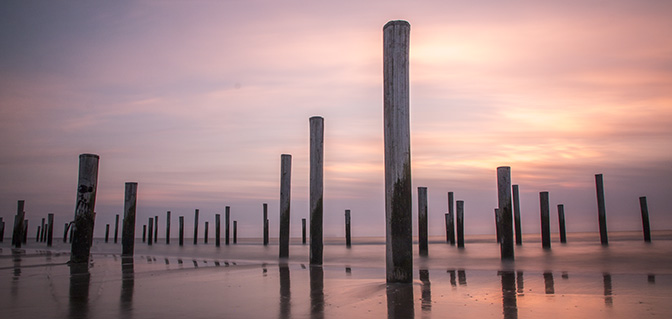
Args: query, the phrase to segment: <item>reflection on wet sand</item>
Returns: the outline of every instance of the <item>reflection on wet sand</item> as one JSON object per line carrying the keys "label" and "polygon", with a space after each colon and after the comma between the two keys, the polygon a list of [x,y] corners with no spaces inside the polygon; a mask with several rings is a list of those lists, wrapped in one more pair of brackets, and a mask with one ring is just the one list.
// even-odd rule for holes
{"label": "reflection on wet sand", "polygon": [[310,278],[310,291],[311,313],[311,318],[324,318],[324,285],[323,281],[324,279],[323,270],[322,266],[312,265],[309,266]]}
{"label": "reflection on wet sand", "polygon": [[280,318],[291,318],[291,302],[290,279],[290,273],[289,268],[287,263],[279,263],[280,285]]}
{"label": "reflection on wet sand", "polygon": [[69,318],[89,318],[89,308],[88,303],[89,295],[89,291],[91,276],[88,269],[89,265],[88,263],[74,263],[69,264],[70,270],[69,307]]}
{"label": "reflection on wet sand", "polygon": [[654,274],[648,274],[647,277],[647,282],[653,284],[655,284],[655,280],[656,278]]}
{"label": "reflection on wet sand", "polygon": [[522,296],[524,295],[524,278],[523,273],[522,271],[518,271],[516,274],[517,293]]}
{"label": "reflection on wet sand", "polygon": [[134,261],[133,257],[122,257],[122,265],[121,263],[122,273],[121,291],[120,302],[120,308],[122,316],[126,318],[132,314],[132,304],[134,289],[135,278],[134,269]]}
{"label": "reflection on wet sand", "polygon": [[[501,277],[502,295],[503,313],[505,319],[516,319],[518,314],[517,309],[516,284],[516,274],[512,271],[501,271],[497,273]],[[520,276],[519,277],[522,283],[522,272],[519,272]]]}
{"label": "reflection on wet sand", "polygon": [[389,319],[398,318],[414,318],[414,313],[413,284],[388,283],[386,288],[387,298],[387,311]]}
{"label": "reflection on wet sand", "polygon": [[447,270],[448,274],[449,272],[450,278],[450,283],[452,287],[456,287],[457,286],[456,277],[456,271],[451,269]]}
{"label": "reflection on wet sand", "polygon": [[17,295],[18,297],[18,281],[21,275],[21,251],[17,249],[12,249],[13,272],[12,282],[11,289],[11,295],[16,297]]}
{"label": "reflection on wet sand", "polygon": [[612,283],[611,274],[609,273],[603,273],[604,296],[605,305],[609,306],[609,307],[613,306],[612,287]]}
{"label": "reflection on wet sand", "polygon": [[544,273],[543,273],[545,289],[545,293],[548,294],[553,294],[555,293],[554,288],[554,281],[553,274],[550,272],[546,272]]}
{"label": "reflection on wet sand", "polygon": [[458,270],[458,282],[460,286],[466,286],[467,284],[466,274],[465,270],[461,269],[463,270]]}
{"label": "reflection on wet sand", "polygon": [[429,278],[429,271],[426,269],[419,269],[419,277],[422,284],[422,288],[421,292],[422,298],[421,308],[423,312],[427,311],[431,311],[431,288]]}

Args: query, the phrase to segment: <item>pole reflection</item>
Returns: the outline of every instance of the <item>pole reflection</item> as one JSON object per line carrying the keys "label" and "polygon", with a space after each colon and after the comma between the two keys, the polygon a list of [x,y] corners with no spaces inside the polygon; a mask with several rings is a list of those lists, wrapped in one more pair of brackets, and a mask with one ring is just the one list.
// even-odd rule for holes
{"label": "pole reflection", "polygon": [[613,306],[612,287],[612,281],[611,274],[609,273],[603,273],[604,296],[605,305],[609,307]]}
{"label": "pole reflection", "polygon": [[386,287],[388,319],[401,318],[414,318],[413,289],[413,284],[397,283],[388,283]]}
{"label": "pole reflection", "polygon": [[69,265],[70,267],[70,277],[69,300],[69,318],[89,318],[89,308],[88,304],[90,283],[91,278],[88,267],[89,267],[88,263],[73,263]]}
{"label": "pole reflection", "polygon": [[457,286],[456,277],[456,271],[451,269],[447,270],[448,274],[449,272],[450,278],[450,283],[452,287],[456,287]]}
{"label": "pole reflection", "polygon": [[[501,277],[502,295],[503,313],[505,319],[516,319],[518,314],[517,311],[516,283],[516,274],[512,271],[501,271],[497,273]],[[522,272],[521,275],[519,278],[522,278]]]}
{"label": "pole reflection", "polygon": [[545,272],[543,275],[544,279],[545,289],[545,293],[548,294],[554,294],[554,281],[553,274],[550,272]]}
{"label": "pole reflection", "polygon": [[422,284],[421,295],[422,299],[421,308],[423,312],[431,311],[431,287],[429,277],[429,271],[426,269],[419,269],[419,277]]}
{"label": "pole reflection", "polygon": [[324,318],[324,285],[323,281],[324,275],[322,266],[313,265],[309,266],[310,278],[310,290],[311,312],[311,318],[317,318],[319,319]]}
{"label": "pole reflection", "polygon": [[123,316],[126,317],[131,314],[133,309],[132,304],[133,297],[134,291],[134,261],[133,257],[129,256],[123,256],[122,259],[122,265],[121,263],[122,271],[121,293],[120,300],[120,309]]}
{"label": "pole reflection", "polygon": [[466,286],[467,284],[466,274],[465,270],[461,269],[463,270],[458,270],[458,282],[460,286]]}
{"label": "pole reflection", "polygon": [[287,263],[281,263],[279,264],[280,286],[280,318],[291,318],[291,301],[290,278],[290,271]]}
{"label": "pole reflection", "polygon": [[517,292],[520,296],[523,296],[524,294],[524,278],[523,273],[522,271],[518,271],[516,274]]}

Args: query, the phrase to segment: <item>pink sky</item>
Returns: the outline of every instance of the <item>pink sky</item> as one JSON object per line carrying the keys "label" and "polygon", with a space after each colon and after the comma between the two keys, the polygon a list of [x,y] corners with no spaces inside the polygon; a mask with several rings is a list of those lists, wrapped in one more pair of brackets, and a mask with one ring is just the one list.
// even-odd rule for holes
{"label": "pink sky", "polygon": [[541,4],[537,1],[433,2],[356,1],[325,4],[296,1],[187,2],[157,1],[81,5],[39,1],[3,3],[0,12],[0,216],[10,225],[19,199],[25,199],[32,230],[48,212],[55,212],[57,227],[73,218],[79,153],[95,153],[101,156],[97,207],[96,236],[123,211],[124,182],[138,181],[138,225],[158,214],[162,226],[167,209],[191,223],[194,209],[201,209],[201,221],[210,220],[228,204],[244,238],[261,236],[261,205],[268,202],[272,237],[277,234],[280,153],[293,154],[292,199],[292,236],[300,236],[301,218],[308,218],[308,117],[319,114],[325,118],[325,236],[343,236],[343,210],[353,210],[353,236],[384,235],[384,193],[382,119],[382,27],[388,20],[405,19],[411,23],[411,139],[413,188],[428,186],[431,235],[441,235],[448,190],[465,203],[466,233],[493,233],[496,201],[496,166],[511,166],[513,184],[520,184],[524,233],[539,232],[539,191],[550,191],[553,231],[557,229],[555,205],[564,203],[570,231],[597,231],[594,174],[604,173],[609,230],[638,230],[641,226],[638,197],[647,195],[653,229],[672,229],[672,43],[668,38],[672,25],[670,1],[565,1],[555,4]]}

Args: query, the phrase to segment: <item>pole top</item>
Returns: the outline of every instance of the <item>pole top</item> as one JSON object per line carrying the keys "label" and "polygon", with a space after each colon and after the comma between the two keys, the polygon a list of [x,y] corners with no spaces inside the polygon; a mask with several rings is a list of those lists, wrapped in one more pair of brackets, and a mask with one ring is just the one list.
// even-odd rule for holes
{"label": "pole top", "polygon": [[387,22],[383,28],[384,29],[385,29],[392,26],[405,26],[410,28],[410,23],[404,20],[392,20],[388,22]]}
{"label": "pole top", "polygon": [[85,153],[81,154],[80,153],[80,158],[92,157],[93,158],[99,159],[99,155],[95,154]]}

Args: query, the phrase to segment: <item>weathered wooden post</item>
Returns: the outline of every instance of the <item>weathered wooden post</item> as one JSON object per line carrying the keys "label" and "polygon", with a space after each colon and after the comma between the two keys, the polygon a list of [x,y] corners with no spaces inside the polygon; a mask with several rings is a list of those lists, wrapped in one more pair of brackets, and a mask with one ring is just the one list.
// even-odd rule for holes
{"label": "weathered wooden post", "polygon": [[178,219],[179,225],[179,245],[182,246],[183,246],[184,242],[184,216],[179,216],[179,221]]}
{"label": "weathered wooden post", "polygon": [[116,214],[115,218],[115,222],[114,239],[114,240],[115,245],[118,241],[118,233],[119,221],[120,215],[118,214]]}
{"label": "weathered wooden post", "polygon": [[69,243],[72,244],[74,235],[74,231],[75,227],[74,225],[74,221],[71,221],[70,224],[71,225],[70,228]]}
{"label": "weathered wooden post", "polygon": [[221,239],[221,235],[220,230],[221,232],[220,222],[221,218],[221,214],[215,214],[215,241],[216,247],[220,247]]}
{"label": "weathered wooden post", "polygon": [[494,210],[496,234],[496,239],[498,244],[501,244],[501,219],[498,208],[495,208]]}
{"label": "weathered wooden post", "polygon": [[39,231],[38,236],[38,242],[44,242],[45,240],[45,233],[46,228],[45,225],[46,219],[44,218],[42,218],[41,222],[41,226],[38,226]]}
{"label": "weathered wooden post", "polygon": [[447,242],[452,245],[455,245],[455,227],[454,222],[455,218],[454,209],[454,192],[448,192],[448,212],[446,215],[446,224]]}
{"label": "weathered wooden post", "polygon": [[263,244],[264,246],[268,245],[269,241],[269,235],[267,207],[267,203],[263,203]]}
{"label": "weathered wooden post", "polygon": [[66,243],[67,241],[67,235],[70,227],[70,223],[65,223],[64,228],[63,239],[63,243]]}
{"label": "weathered wooden post", "polygon": [[427,205],[427,187],[418,187],[418,236],[419,256],[428,256],[428,231],[427,216],[428,212]]}
{"label": "weathered wooden post", "polygon": [[550,228],[550,217],[549,194],[546,190],[542,192],[540,192],[540,201],[541,221],[541,225],[542,247],[545,249],[551,249]]}
{"label": "weathered wooden post", "polygon": [[497,167],[498,191],[498,199],[500,222],[500,236],[501,246],[500,244],[501,259],[514,259],[514,246],[513,223],[512,201],[511,194],[511,168],[507,166]]}
{"label": "weathered wooden post", "polygon": [[158,241],[158,216],[155,216],[154,219],[154,243],[157,243]]}
{"label": "weathered wooden post", "polygon": [[53,213],[49,213],[48,216],[47,237],[46,239],[48,248],[49,247],[51,247],[53,243],[53,231],[54,215]]}
{"label": "weathered wooden post", "polygon": [[233,223],[233,243],[236,244],[237,244],[237,221],[234,220]]}
{"label": "weathered wooden post", "polygon": [[302,244],[306,244],[306,219],[304,218],[302,218]]}
{"label": "weathered wooden post", "polygon": [[639,198],[642,220],[644,239],[645,242],[651,242],[650,226],[649,219],[648,210],[648,206],[646,196],[639,197]]}
{"label": "weathered wooden post", "polygon": [[93,234],[95,218],[95,207],[97,184],[99,161],[99,156],[94,154],[81,154],[79,158],[79,175],[74,223],[75,228],[73,241],[71,247],[71,262],[78,263],[88,262],[93,239]]}
{"label": "weathered wooden post", "polygon": [[557,204],[559,222],[560,242],[565,243],[567,242],[566,238],[565,217],[564,210],[564,206],[563,204]]}
{"label": "weathered wooden post", "polygon": [[458,248],[463,248],[464,246],[464,201],[458,201],[460,200],[456,201],[456,208],[457,230],[457,240]]}
{"label": "weathered wooden post", "polygon": [[196,245],[197,245],[198,231],[198,220],[199,210],[197,209],[195,210],[194,225],[194,229],[193,244]]}
{"label": "weathered wooden post", "polygon": [[603,180],[603,174],[596,174],[595,176],[597,197],[598,207],[598,214],[601,245],[608,245],[608,239],[606,219],[606,210],[604,193]]}
{"label": "weathered wooden post", "polygon": [[287,154],[281,154],[281,171],[280,194],[280,218],[279,241],[279,258],[288,258],[289,254],[290,216],[291,180],[291,155]]}
{"label": "weathered wooden post", "polygon": [[24,209],[25,201],[23,200],[18,200],[17,207],[17,212],[14,219],[14,223],[12,239],[12,244],[17,248],[21,248],[23,236],[24,225],[25,213]]}
{"label": "weathered wooden post", "polygon": [[36,236],[36,242],[39,242],[41,238],[40,239],[41,231],[41,226],[38,226]]}
{"label": "weathered wooden post", "polygon": [[25,244],[27,243],[28,225],[29,220],[27,219],[25,219],[24,223],[24,227],[23,234],[22,243]]}
{"label": "weathered wooden post", "polygon": [[109,233],[110,225],[108,224],[106,224],[105,239],[105,243],[108,243],[109,239]]}
{"label": "weathered wooden post", "polygon": [[208,236],[209,226],[209,222],[207,221],[205,222],[204,237],[204,244],[207,244],[208,242]]}
{"label": "weathered wooden post", "polygon": [[[323,175],[324,133],[324,119],[319,116],[314,116],[309,119],[310,133],[310,188],[309,192],[310,208],[310,265],[323,265]],[[305,235],[303,238],[305,243]]]}
{"label": "weathered wooden post", "polygon": [[519,189],[519,185],[512,185],[513,197],[513,203],[514,215],[515,235],[516,245],[522,245],[522,240],[521,219],[520,212]]}
{"label": "weathered wooden post", "polygon": [[147,242],[150,247],[153,243],[153,233],[154,233],[153,229],[154,223],[154,219],[151,217],[149,217],[148,226],[148,231]]}
{"label": "weathered wooden post", "polygon": [[148,225],[143,225],[143,229],[142,242],[144,243],[146,242],[147,226]]}
{"label": "weathered wooden post", "polygon": [[167,211],[166,224],[166,245],[170,244],[170,237],[171,219],[171,211]]}
{"label": "weathered wooden post", "polygon": [[346,243],[346,247],[351,247],[351,211],[349,210],[345,210],[345,227]]}
{"label": "weathered wooden post", "polygon": [[5,223],[2,217],[0,217],[0,242],[4,242],[4,237]]}
{"label": "weathered wooden post", "polygon": [[410,23],[398,20],[389,22],[383,27],[384,109],[384,121],[386,216],[386,279],[388,283],[411,283],[413,276],[412,237],[412,201],[410,147],[409,102],[409,55]]}
{"label": "weathered wooden post", "polygon": [[[124,217],[122,223],[122,256],[134,256],[134,251],[135,238],[136,218],[137,190],[138,183],[136,182],[125,182]],[[143,243],[145,235],[143,226]]]}
{"label": "weathered wooden post", "polygon": [[231,207],[227,206],[225,208],[225,245],[229,245],[230,243],[230,208]]}

